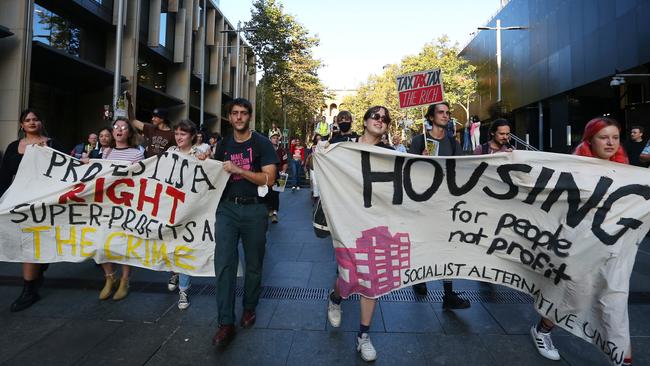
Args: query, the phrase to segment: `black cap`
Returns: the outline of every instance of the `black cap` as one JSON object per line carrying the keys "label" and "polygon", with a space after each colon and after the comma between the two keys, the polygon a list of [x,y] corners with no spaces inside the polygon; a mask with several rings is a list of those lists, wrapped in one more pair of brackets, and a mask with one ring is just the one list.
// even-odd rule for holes
{"label": "black cap", "polygon": [[152,112],[152,116],[162,118],[160,119],[167,120],[167,110],[163,108],[155,108]]}

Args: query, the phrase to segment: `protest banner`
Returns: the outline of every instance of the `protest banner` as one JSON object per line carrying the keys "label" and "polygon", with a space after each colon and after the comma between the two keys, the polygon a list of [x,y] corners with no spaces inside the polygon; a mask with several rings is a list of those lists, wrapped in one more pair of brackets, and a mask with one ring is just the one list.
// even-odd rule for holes
{"label": "protest banner", "polygon": [[399,105],[401,109],[416,107],[442,102],[444,99],[444,94],[441,69],[434,69],[406,74],[397,76],[397,88],[399,100]]}
{"label": "protest banner", "polygon": [[0,201],[0,261],[44,263],[61,262],[79,262],[93,258],[98,263],[110,262],[126,264],[155,270],[179,272],[197,276],[214,276],[214,215],[223,190],[229,176],[217,161],[202,161],[187,155],[167,152],[134,164],[119,161],[93,160],[86,164],[72,157],[46,147],[28,146],[14,181]]}
{"label": "protest banner", "polygon": [[506,286],[532,295],[536,311],[568,331],[596,345],[613,364],[620,365],[630,343],[627,306],[630,276],[639,244],[650,228],[650,170],[596,159],[569,155],[522,151],[479,156],[451,157],[428,157],[401,153],[362,144],[342,143],[314,155],[322,202],[332,237],[339,269],[338,284],[343,297],[356,293],[375,298],[394,290],[426,281],[457,278],[482,281]]}

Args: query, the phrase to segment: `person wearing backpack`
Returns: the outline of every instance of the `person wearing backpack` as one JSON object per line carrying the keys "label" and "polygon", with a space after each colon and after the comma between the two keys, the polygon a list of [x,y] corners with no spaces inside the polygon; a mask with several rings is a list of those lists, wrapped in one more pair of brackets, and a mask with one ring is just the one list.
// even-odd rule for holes
{"label": "person wearing backpack", "polygon": [[491,154],[499,152],[510,152],[514,149],[509,141],[511,128],[508,121],[504,119],[498,119],[493,121],[490,127],[490,140],[476,147],[473,152],[474,155],[482,155]]}
{"label": "person wearing backpack", "polygon": [[[426,135],[420,134],[413,137],[410,144],[409,153],[430,156],[453,156],[462,155],[462,151],[459,143],[452,137],[447,134],[447,127],[450,116],[450,105],[446,102],[439,103],[430,105],[425,116],[428,127]],[[443,309],[462,309],[469,308],[471,305],[469,301],[458,296],[453,290],[452,280],[443,280],[444,295],[443,298]],[[412,286],[414,292],[418,295],[423,296],[427,296],[427,290],[426,283],[420,283]]]}

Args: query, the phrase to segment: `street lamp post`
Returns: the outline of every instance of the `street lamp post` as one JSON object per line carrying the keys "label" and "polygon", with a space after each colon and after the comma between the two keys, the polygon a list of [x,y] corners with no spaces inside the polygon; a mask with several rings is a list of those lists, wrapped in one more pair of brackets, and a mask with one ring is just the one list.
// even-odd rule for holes
{"label": "street lamp post", "polygon": [[501,30],[523,30],[528,29],[528,27],[522,26],[518,26],[502,27],[500,19],[496,19],[496,27],[478,27],[477,30],[496,30],[496,48],[497,70],[497,102],[501,102],[502,98],[501,87]]}
{"label": "street lamp post", "polygon": [[113,116],[113,120],[115,117],[118,102],[121,92],[121,77],[122,55],[123,29],[125,0],[118,0],[118,16],[116,28],[116,34],[115,45],[116,49],[115,56],[115,67],[113,85],[113,96],[112,100]]}
{"label": "street lamp post", "polygon": [[203,1],[202,22],[202,36],[200,44],[201,69],[200,102],[200,128],[202,129],[204,126],[205,102],[205,49],[206,45],[207,21],[207,1],[205,0]]}

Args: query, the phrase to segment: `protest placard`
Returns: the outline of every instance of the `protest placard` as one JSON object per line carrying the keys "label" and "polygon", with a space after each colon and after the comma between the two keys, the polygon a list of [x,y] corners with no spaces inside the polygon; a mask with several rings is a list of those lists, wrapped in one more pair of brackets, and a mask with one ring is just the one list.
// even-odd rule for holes
{"label": "protest placard", "polygon": [[167,152],[136,163],[92,159],[88,164],[46,147],[28,146],[14,181],[0,202],[0,261],[47,263],[64,261],[77,262],[93,259],[98,263],[109,262],[126,264],[155,270],[172,271],[199,276],[214,276],[214,215],[223,190],[229,176],[217,161],[202,161],[187,155]]}
{"label": "protest placard", "polygon": [[650,228],[650,170],[596,159],[570,155],[522,151],[479,156],[451,157],[427,157],[396,152],[362,144],[342,143],[314,155],[322,202],[333,241],[339,269],[338,285],[343,297],[356,293],[375,298],[396,289],[431,280],[459,278],[482,281],[507,286],[530,295],[538,312],[566,330],[596,345],[613,364],[620,365],[630,343],[627,306],[629,282],[638,246]]}
{"label": "protest placard", "polygon": [[441,71],[440,69],[434,69],[406,74],[397,76],[397,88],[400,108],[404,109],[438,103],[444,101],[444,94]]}

